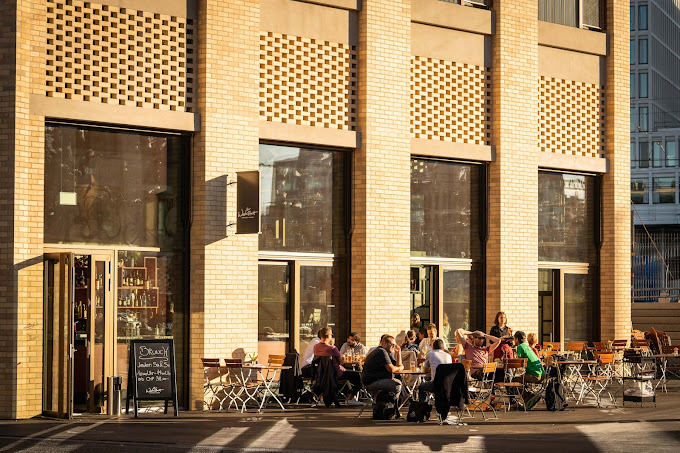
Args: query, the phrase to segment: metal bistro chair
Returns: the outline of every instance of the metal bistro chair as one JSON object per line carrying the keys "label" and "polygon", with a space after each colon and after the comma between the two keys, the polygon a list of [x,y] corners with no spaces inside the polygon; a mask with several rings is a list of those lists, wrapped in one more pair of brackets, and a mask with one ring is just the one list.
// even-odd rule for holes
{"label": "metal bistro chair", "polygon": [[601,393],[607,392],[615,408],[616,406],[616,400],[609,389],[615,376],[614,363],[614,353],[604,353],[598,355],[596,359],[598,363],[591,371],[588,376],[583,377],[583,384],[579,395],[578,402],[581,402],[589,394],[594,396],[597,407],[601,407]]}
{"label": "metal bistro chair", "polygon": [[229,402],[227,411],[233,403],[238,410],[240,402],[240,412],[244,412],[247,402],[252,399],[256,405],[257,401],[255,392],[258,384],[247,379],[244,373],[242,359],[224,359],[225,363],[225,389]]}
{"label": "metal bistro chair", "polygon": [[481,379],[477,381],[476,385],[468,387],[468,391],[470,403],[468,406],[473,408],[473,417],[477,410],[481,412],[483,420],[487,420],[484,412],[488,406],[494,414],[493,420],[499,418],[491,401],[491,397],[494,383],[494,378],[497,366],[496,362],[491,363],[487,363],[483,366]]}
{"label": "metal bistro chair", "polygon": [[[505,366],[504,381],[495,384],[495,388],[500,391],[499,398],[508,401],[504,408],[506,412],[514,400],[515,405],[519,407],[519,400],[521,400],[522,408],[526,412],[522,395],[525,386],[524,379],[527,360],[526,358],[518,358],[514,359],[508,359]],[[514,381],[515,376],[520,378],[519,382]],[[521,374],[518,372],[522,370]]]}
{"label": "metal bistro chair", "polygon": [[[211,410],[216,400],[219,404],[219,410],[221,410],[226,398],[226,393],[223,384],[221,369],[219,359],[207,358],[201,358],[204,370],[204,405],[207,410]],[[220,394],[224,395],[220,398]]]}

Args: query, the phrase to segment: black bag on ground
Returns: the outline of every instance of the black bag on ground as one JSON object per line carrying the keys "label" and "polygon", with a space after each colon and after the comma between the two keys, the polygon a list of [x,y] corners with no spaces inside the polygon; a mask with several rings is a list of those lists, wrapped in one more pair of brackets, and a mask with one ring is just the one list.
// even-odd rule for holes
{"label": "black bag on ground", "polygon": [[389,420],[397,418],[397,395],[394,393],[382,391],[377,395],[375,404],[373,410],[373,420]]}
{"label": "black bag on ground", "polygon": [[546,388],[545,395],[546,409],[550,411],[561,411],[565,409],[568,405],[566,402],[566,397],[564,388],[562,384],[554,380],[549,382]]}
{"label": "black bag on ground", "polygon": [[407,417],[407,422],[422,423],[429,420],[432,408],[428,403],[419,401],[412,401],[409,407]]}

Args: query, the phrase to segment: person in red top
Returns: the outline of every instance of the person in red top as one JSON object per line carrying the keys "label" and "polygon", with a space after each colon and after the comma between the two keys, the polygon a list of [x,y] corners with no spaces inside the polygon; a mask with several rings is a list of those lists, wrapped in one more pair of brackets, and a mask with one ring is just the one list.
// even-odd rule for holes
{"label": "person in red top", "polygon": [[529,333],[527,336],[527,341],[529,346],[538,357],[539,355],[538,350],[536,347],[538,338],[536,333]]}
{"label": "person in red top", "polygon": [[[488,354],[493,352],[499,345],[500,339],[496,337],[486,334],[480,331],[471,332],[461,328],[455,331],[457,342],[463,345],[464,352],[466,360],[471,360],[472,367],[481,367],[488,362]],[[472,377],[478,379],[482,377],[482,369],[478,369],[472,373]],[[487,346],[484,346],[484,341],[488,338],[491,343]]]}
{"label": "person in red top", "polygon": [[320,342],[314,346],[314,357],[321,357],[327,356],[332,358],[333,365],[336,371],[336,376],[339,381],[345,380],[349,381],[351,389],[347,399],[347,405],[363,405],[356,397],[356,394],[361,387],[361,379],[358,372],[347,370],[342,366],[343,363],[341,355],[337,347],[332,344],[333,333],[331,327],[324,327],[319,332]]}

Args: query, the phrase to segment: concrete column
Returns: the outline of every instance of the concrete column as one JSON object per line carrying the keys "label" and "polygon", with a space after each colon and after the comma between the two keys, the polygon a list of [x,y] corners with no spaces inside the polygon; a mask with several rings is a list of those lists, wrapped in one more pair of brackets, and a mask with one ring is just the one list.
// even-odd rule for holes
{"label": "concrete column", "polygon": [[492,40],[492,133],[492,144],[495,148],[496,160],[490,164],[490,188],[489,192],[490,232],[487,248],[487,278],[486,327],[491,328],[496,311],[506,311],[512,329],[538,332],[537,214],[538,154],[537,144],[538,68],[538,3],[534,0],[501,0],[493,2],[496,27]]}
{"label": "concrete column", "polygon": [[227,186],[228,180],[236,180],[236,171],[257,170],[259,161],[258,130],[259,22],[260,0],[201,0],[198,7],[198,111],[201,116],[201,132],[195,135],[193,151],[193,209],[191,239],[190,364],[190,409],[203,408],[203,378],[202,357],[224,358],[257,351],[258,270],[257,265],[258,235],[235,235],[235,228],[227,227],[228,223],[236,221],[236,185]]}
{"label": "concrete column", "polygon": [[601,289],[601,339],[621,339],[630,337],[631,326],[631,296],[630,165],[630,141],[629,126],[630,122],[629,75],[629,3],[607,0],[606,28],[608,36],[608,53],[606,61],[605,112],[605,155],[609,162],[609,172],[603,176],[603,244],[601,252],[601,267],[600,271]]}
{"label": "concrete column", "polygon": [[364,0],[359,15],[359,130],[361,134],[361,147],[356,150],[354,174],[354,230],[352,244],[352,329],[362,333],[367,345],[375,345],[383,333],[396,334],[409,327],[410,200],[410,102],[411,0]]}

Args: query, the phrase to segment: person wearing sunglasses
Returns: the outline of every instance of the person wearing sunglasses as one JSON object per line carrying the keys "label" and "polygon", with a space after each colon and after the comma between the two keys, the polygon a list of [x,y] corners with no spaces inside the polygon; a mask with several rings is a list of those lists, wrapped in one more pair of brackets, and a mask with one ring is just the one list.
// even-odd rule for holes
{"label": "person wearing sunglasses", "polygon": [[399,395],[401,391],[402,383],[394,377],[394,372],[404,370],[401,360],[401,350],[392,335],[383,335],[380,346],[374,349],[367,355],[362,372],[362,376],[364,384],[369,391],[385,391]]}

